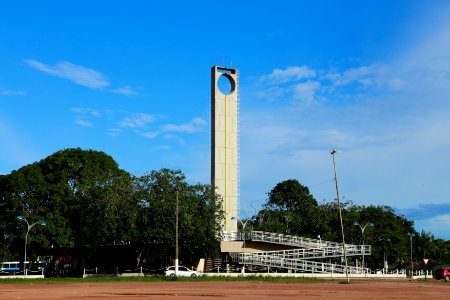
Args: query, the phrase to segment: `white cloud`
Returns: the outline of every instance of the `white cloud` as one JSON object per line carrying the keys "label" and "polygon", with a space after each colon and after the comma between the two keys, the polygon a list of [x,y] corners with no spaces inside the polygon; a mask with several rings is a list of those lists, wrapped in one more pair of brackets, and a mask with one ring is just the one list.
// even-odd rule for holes
{"label": "white cloud", "polygon": [[54,76],[66,79],[76,84],[94,89],[101,89],[106,87],[110,85],[109,81],[104,75],[97,71],[83,66],[73,64],[69,62],[65,61],[60,62],[53,66],[50,66],[36,60],[29,59],[25,61],[29,66],[35,69]]}
{"label": "white cloud", "polygon": [[304,104],[311,104],[315,102],[316,92],[320,87],[320,83],[316,81],[308,81],[306,82],[299,83],[294,87],[293,92],[293,98],[297,100]]}
{"label": "white cloud", "polygon": [[432,218],[424,220],[429,222],[427,223],[431,223],[435,225],[435,227],[440,227],[444,230],[441,231],[447,232],[447,236],[449,236],[448,230],[446,230],[444,229],[450,227],[450,214],[440,214],[435,216]]}
{"label": "white cloud", "polygon": [[156,116],[144,113],[137,113],[133,115],[128,117],[127,117],[119,122],[119,126],[121,127],[128,128],[142,128],[146,126],[150,123],[152,123],[156,121],[157,120]]}
{"label": "white cloud", "polygon": [[[363,66],[353,67],[341,70],[334,68],[326,70],[313,70],[307,66],[297,67],[290,67],[286,70],[275,69],[271,74],[259,76],[262,80],[255,83],[253,94],[257,97],[265,99],[267,101],[278,100],[288,102],[295,104],[320,104],[329,105],[330,103],[337,104],[341,103],[347,106],[358,104],[365,105],[373,95],[385,95],[392,91],[398,92],[408,88],[412,79],[411,74],[400,72],[398,66],[380,62]],[[299,70],[308,70],[300,72]],[[383,102],[388,101],[385,98]]]}
{"label": "white cloud", "polygon": [[75,122],[78,125],[85,127],[93,127],[93,123],[90,121],[82,119],[76,119]]}
{"label": "white cloud", "polygon": [[388,81],[390,69],[388,67],[380,63],[375,63],[367,66],[362,66],[350,68],[346,69],[341,72],[334,69],[330,70],[326,70],[321,73],[323,73],[320,77],[321,80],[325,80],[330,82],[332,87],[338,87],[350,85],[356,83],[358,83],[364,86],[368,86],[376,84],[382,85]]}
{"label": "white cloud", "polygon": [[421,232],[422,230],[426,232],[430,232],[437,238],[445,239],[450,241],[450,234],[447,229],[450,225],[450,214],[441,214],[429,219],[417,220],[414,221],[414,226],[417,231]]}
{"label": "white cloud", "polygon": [[164,138],[168,140],[173,140],[177,142],[182,145],[186,144],[186,141],[178,136],[177,135],[169,134],[164,134]]}
{"label": "white cloud", "polygon": [[114,90],[113,89],[113,93],[127,96],[136,96],[140,94],[131,87],[132,86],[125,85],[125,86],[118,88]]}
{"label": "white cloud", "polygon": [[192,124],[200,126],[204,126],[208,124],[206,121],[199,117],[195,117],[197,118],[193,118],[191,122]]}
{"label": "white cloud", "polygon": [[254,93],[257,97],[269,100],[295,100],[294,103],[311,104],[315,104],[333,99],[342,98],[355,91],[348,91],[348,87],[364,89],[384,89],[386,88],[398,90],[402,89],[406,84],[405,80],[398,76],[396,77],[391,75],[392,69],[381,63],[375,63],[370,65],[350,68],[340,71],[335,69],[323,70],[314,70],[306,66],[291,66],[285,70],[277,69],[273,70],[270,74],[261,76]]}
{"label": "white cloud", "polygon": [[108,135],[113,137],[120,136],[122,132],[122,130],[117,128],[110,128],[112,129],[108,129]]}
{"label": "white cloud", "polygon": [[78,114],[85,116],[89,116],[93,117],[98,118],[102,116],[102,114],[99,110],[88,108],[83,108],[75,107],[70,110]]}
{"label": "white cloud", "polygon": [[103,114],[101,111],[95,109],[74,107],[75,108],[71,108],[71,111],[75,113],[75,124],[85,127],[92,127],[95,125],[94,124],[93,120],[101,118]]}
{"label": "white cloud", "polygon": [[287,82],[293,80],[298,80],[307,78],[311,78],[316,76],[316,72],[306,66],[291,66],[284,70],[278,69],[273,70],[271,74],[262,77],[265,80],[267,80],[275,84]]}
{"label": "white cloud", "polygon": [[[118,136],[123,134],[128,129],[141,136],[149,139],[153,139],[157,137],[161,137],[168,139],[176,140],[183,143],[185,141],[171,133],[188,133],[188,134],[202,131],[207,122],[203,119],[199,117],[193,118],[190,122],[178,125],[173,124],[159,125],[155,125],[154,123],[158,122],[160,116],[144,113],[133,113],[131,114],[123,111],[99,110],[88,108],[83,108],[75,107],[70,110],[75,113],[75,124],[86,127],[93,127],[95,124],[95,119],[107,118],[108,119],[117,120],[117,116],[124,113],[127,115],[118,121],[115,121],[119,128],[111,128],[106,131],[109,136]],[[150,128],[150,123],[155,129]]]}
{"label": "white cloud", "polygon": [[0,87],[0,95],[5,96],[25,96],[26,94],[25,92],[21,91],[19,91],[11,90]]}
{"label": "white cloud", "polygon": [[351,68],[343,72],[342,76],[340,76],[339,80],[333,82],[337,85],[346,85],[355,82],[361,82],[359,83],[369,82],[367,79],[376,75],[380,73],[381,69],[378,65],[372,65],[368,66],[364,66],[356,68]]}
{"label": "white cloud", "polygon": [[394,78],[388,81],[388,85],[391,89],[396,90],[400,90],[404,88],[407,84],[408,83],[404,80],[398,78]]}
{"label": "white cloud", "polygon": [[152,139],[155,138],[161,134],[161,132],[159,131],[149,131],[141,133],[142,136],[146,138]]}
{"label": "white cloud", "polygon": [[271,100],[273,99],[277,99],[282,97],[286,94],[287,90],[284,88],[277,86],[271,86],[271,87],[259,90],[255,92],[255,95],[260,98],[263,98]]}
{"label": "white cloud", "polygon": [[160,127],[162,131],[167,132],[178,132],[191,133],[199,131],[203,129],[203,127],[208,123],[202,119],[197,117],[197,118],[192,119],[191,122],[179,125],[171,124],[164,125]]}

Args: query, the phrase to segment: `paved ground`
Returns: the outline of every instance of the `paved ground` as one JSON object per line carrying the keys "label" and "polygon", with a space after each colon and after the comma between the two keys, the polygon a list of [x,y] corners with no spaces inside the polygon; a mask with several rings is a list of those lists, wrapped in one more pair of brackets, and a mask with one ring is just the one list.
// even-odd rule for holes
{"label": "paved ground", "polygon": [[109,299],[174,299],[180,300],[191,299],[274,299],[363,299],[446,299],[450,298],[450,283],[441,282],[434,280],[425,282],[415,281],[354,281],[350,284],[340,284],[336,282],[296,283],[248,282],[150,282],[106,283],[78,283],[56,284],[0,284],[0,299],[4,300],[13,299]]}

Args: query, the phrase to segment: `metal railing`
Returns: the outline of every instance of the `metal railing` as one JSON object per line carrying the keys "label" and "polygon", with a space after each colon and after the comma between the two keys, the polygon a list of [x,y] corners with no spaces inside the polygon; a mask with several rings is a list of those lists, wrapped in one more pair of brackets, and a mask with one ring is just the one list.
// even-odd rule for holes
{"label": "metal railing", "polygon": [[251,231],[251,240],[256,241],[260,241],[264,242],[281,244],[286,245],[296,246],[308,248],[329,247],[342,247],[341,243],[326,241],[320,239],[316,239],[297,236],[281,234],[268,232],[258,231]]}
{"label": "metal railing", "polygon": [[[255,253],[241,253],[239,256],[239,263],[244,264],[263,266],[267,267],[287,269],[288,270],[315,273],[346,273],[346,268],[345,265],[317,262],[303,259],[287,258],[281,257],[274,255],[262,255]],[[350,274],[362,274],[370,270],[359,267],[347,266],[347,272]]]}
{"label": "metal railing", "polygon": [[[248,240],[279,244],[293,246],[304,248],[330,248],[341,249],[342,252],[342,243],[335,242],[297,236],[274,233],[269,232],[257,231],[252,231],[250,232],[224,232],[222,235],[222,240],[225,241]],[[347,252],[354,248],[361,247],[356,245],[346,244]],[[370,244],[363,248],[370,253]]]}
{"label": "metal railing", "polygon": [[[237,253],[237,261],[241,264],[260,266],[271,268],[280,268],[295,271],[319,273],[346,273],[345,265],[334,264],[314,261],[311,259],[318,259],[340,257],[344,255],[344,249],[342,243],[321,240],[297,236],[280,234],[260,231],[253,231],[249,232],[229,232],[223,234],[222,240],[229,241],[249,240],[298,247],[299,249],[272,251],[249,253]],[[345,254],[349,256],[371,255],[371,245],[359,245],[345,244]],[[347,266],[347,272],[351,274],[361,274],[366,273],[370,270],[359,267]]]}
{"label": "metal railing", "polygon": [[[255,255],[262,256],[266,255],[289,259],[304,259],[327,258],[338,257],[343,256],[343,247],[326,247],[322,248],[305,248],[288,250],[270,251],[252,253]],[[350,247],[346,244],[346,256],[371,255],[371,245],[357,246],[353,245]]]}

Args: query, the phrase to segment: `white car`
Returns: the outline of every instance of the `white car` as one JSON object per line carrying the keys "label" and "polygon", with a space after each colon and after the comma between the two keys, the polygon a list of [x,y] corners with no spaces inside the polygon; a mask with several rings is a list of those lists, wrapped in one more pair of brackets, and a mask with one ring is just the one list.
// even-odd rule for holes
{"label": "white car", "polygon": [[[202,274],[194,270],[192,270],[184,266],[178,266],[178,276],[187,277],[192,277],[199,276]],[[175,276],[175,266],[171,266],[167,267],[164,273],[167,276]]]}

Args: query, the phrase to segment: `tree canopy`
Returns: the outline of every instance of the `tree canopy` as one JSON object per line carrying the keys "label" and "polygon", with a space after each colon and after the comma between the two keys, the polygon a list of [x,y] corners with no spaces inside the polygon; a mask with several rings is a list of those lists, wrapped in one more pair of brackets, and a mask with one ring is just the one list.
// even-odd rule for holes
{"label": "tree canopy", "polygon": [[129,253],[135,253],[134,265],[148,264],[165,265],[175,251],[175,187],[179,188],[180,218],[180,233],[181,257],[190,262],[194,259],[213,255],[218,252],[220,225],[220,200],[210,186],[201,184],[189,185],[182,171],[165,169],[151,172],[141,177],[135,177],[120,168],[112,157],[102,152],[77,148],[59,151],[42,160],[23,167],[7,175],[0,175],[0,241],[2,246],[0,257],[4,259],[22,258],[24,238],[27,228],[17,220],[17,216],[22,215],[30,224],[42,220],[46,220],[47,226],[34,226],[29,236],[28,255],[32,257],[44,252],[63,253],[70,249],[72,254],[82,256],[96,247],[112,245],[122,245],[127,247]]}
{"label": "tree canopy", "polygon": [[[410,262],[410,236],[412,233],[413,257],[415,263],[421,265],[423,258],[430,258],[430,266],[450,262],[450,243],[441,239],[437,239],[429,233],[418,233],[414,228],[414,222],[401,215],[396,214],[390,206],[357,206],[349,201],[341,203],[346,243],[372,245],[372,255],[366,257],[366,262],[369,267],[376,269],[384,268],[384,260],[391,266],[408,266]],[[279,182],[269,193],[265,203],[260,211],[250,220],[254,230],[260,230],[301,236],[332,241],[342,241],[337,201],[327,202],[319,204],[309,192],[308,188],[302,185],[295,178]]]}
{"label": "tree canopy", "polygon": [[[219,251],[221,227],[224,216],[220,198],[212,186],[199,183],[190,185],[180,170],[161,169],[136,177],[121,169],[112,157],[103,152],[76,148],[59,151],[39,161],[25,166],[6,175],[0,175],[0,260],[22,259],[24,238],[28,227],[16,217],[21,215],[31,224],[44,220],[47,226],[34,226],[30,233],[27,253],[31,260],[38,255],[47,254],[55,256],[67,253],[79,259],[79,264],[88,267],[117,265],[116,257],[127,266],[162,267],[170,264],[175,252],[175,225],[176,203],[178,198],[180,261],[190,265],[200,258],[215,256]],[[413,222],[398,214],[389,206],[358,206],[348,201],[342,203],[342,214],[347,244],[372,244],[372,255],[365,258],[370,268],[383,268],[385,260],[391,265],[404,266],[410,263],[410,247],[412,242],[414,262],[420,265],[422,258],[430,258],[430,266],[450,262],[450,243],[425,232],[417,233]],[[308,188],[295,179],[288,179],[277,184],[267,195],[266,203],[254,217],[248,220],[253,229],[337,241],[341,241],[338,207],[336,201],[318,203],[310,193]]]}

